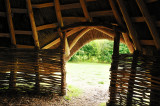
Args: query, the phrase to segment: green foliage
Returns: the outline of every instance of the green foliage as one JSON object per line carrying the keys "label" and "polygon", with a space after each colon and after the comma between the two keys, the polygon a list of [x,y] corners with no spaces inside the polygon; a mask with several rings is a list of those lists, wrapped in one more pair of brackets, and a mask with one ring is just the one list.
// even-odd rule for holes
{"label": "green foliage", "polygon": [[[73,55],[69,61],[70,62],[88,62],[103,63],[110,63],[112,62],[113,46],[113,41],[103,40],[96,40],[94,41],[93,41],[87,44],[83,47],[74,55]],[[130,53],[129,52],[129,51],[126,45],[121,43],[120,46],[120,54]]]}
{"label": "green foliage", "polygon": [[71,100],[73,96],[74,97],[77,97],[81,95],[83,91],[80,89],[74,86],[70,85],[68,87],[68,91],[66,96],[64,98],[67,100]]}
{"label": "green foliage", "polygon": [[99,106],[106,106],[106,103],[100,103]]}

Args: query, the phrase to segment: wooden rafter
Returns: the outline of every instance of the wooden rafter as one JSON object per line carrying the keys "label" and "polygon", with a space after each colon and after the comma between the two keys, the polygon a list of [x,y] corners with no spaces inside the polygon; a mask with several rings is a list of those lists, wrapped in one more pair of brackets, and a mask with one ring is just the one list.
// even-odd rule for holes
{"label": "wooden rafter", "polygon": [[25,31],[19,30],[15,30],[15,34],[19,34],[22,35],[20,34],[25,35],[32,35],[32,31]]}
{"label": "wooden rafter", "polygon": [[[114,38],[114,34],[115,35],[113,31],[105,29],[105,30],[97,27],[93,27],[93,29],[94,29],[109,36],[109,37]],[[121,36],[120,41],[123,42],[124,42],[124,40]]]}
{"label": "wooden rafter", "polygon": [[52,23],[54,24],[50,24],[39,26],[37,27],[37,31],[43,30],[51,28],[55,29],[53,28],[57,28],[58,24],[56,23]]}
{"label": "wooden rafter", "polygon": [[39,48],[40,47],[38,37],[38,35],[37,31],[34,17],[32,7],[31,0],[26,0],[27,8],[28,8],[28,12],[30,20],[32,30],[33,34],[33,37],[36,48]]}
{"label": "wooden rafter", "polygon": [[16,40],[14,28],[12,17],[11,10],[10,1],[9,0],[5,0],[6,5],[6,9],[7,15],[6,13],[7,16],[9,28],[11,36],[11,42],[14,47],[16,47]]}
{"label": "wooden rafter", "polygon": [[94,11],[89,13],[91,17],[95,17],[108,16],[113,16],[113,14],[112,10],[105,10],[103,11]]}
{"label": "wooden rafter", "polygon": [[76,37],[72,42],[70,45],[70,50],[71,50],[81,37],[89,31],[91,30],[90,26],[89,28],[83,29]]}
{"label": "wooden rafter", "polygon": [[[120,13],[119,13],[114,0],[109,0],[110,5],[112,9],[114,16],[119,26],[123,28],[124,29],[125,29],[125,25],[124,25],[120,15]],[[134,50],[133,45],[130,40],[129,37],[128,33],[122,33],[125,43],[128,47],[131,54],[132,52],[133,54]]]}
{"label": "wooden rafter", "polygon": [[137,3],[144,18],[144,19],[148,26],[154,41],[156,46],[159,51],[160,49],[160,39],[159,34],[157,30],[155,24],[154,26],[154,22],[153,22],[151,17],[144,2],[142,1],[144,0],[136,0]]}
{"label": "wooden rafter", "polygon": [[86,2],[85,0],[80,0],[80,3],[82,7],[84,15],[87,20],[87,21],[92,22],[92,18],[91,18],[87,9]]}
{"label": "wooden rafter", "polygon": [[[43,49],[48,49],[55,45],[56,44],[60,42],[60,38],[57,38],[57,39],[51,42],[42,48]],[[76,28],[70,31],[65,33],[67,37],[68,37],[79,31],[83,29],[83,27],[81,28]]]}
{"label": "wooden rafter", "polygon": [[27,9],[21,9],[13,8],[11,9],[13,13],[27,13]]}
{"label": "wooden rafter", "polygon": [[141,51],[142,50],[141,47],[140,43],[138,39],[138,35],[132,24],[132,22],[126,10],[123,0],[117,0],[117,2],[119,6],[123,16],[124,20],[125,21],[130,34],[133,41],[137,50]]}
{"label": "wooden rafter", "polygon": [[0,37],[5,37],[10,38],[10,34],[8,33],[0,33]]}
{"label": "wooden rafter", "polygon": [[60,4],[59,0],[54,0],[55,5],[55,9],[58,22],[59,26],[61,27],[65,26],[64,25],[61,12]]}
{"label": "wooden rafter", "polygon": [[153,40],[140,40],[141,44],[143,45],[147,45],[154,46],[155,45]]}

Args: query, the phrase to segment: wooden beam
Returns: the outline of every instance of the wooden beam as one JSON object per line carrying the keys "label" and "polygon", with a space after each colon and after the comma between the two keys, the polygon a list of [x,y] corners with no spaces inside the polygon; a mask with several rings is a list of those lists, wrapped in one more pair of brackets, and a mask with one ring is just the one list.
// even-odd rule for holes
{"label": "wooden beam", "polygon": [[140,42],[142,45],[155,46],[155,44],[153,40],[140,40]]}
{"label": "wooden beam", "polygon": [[[93,27],[93,29],[94,29],[107,35],[112,38],[114,38],[115,35],[113,31],[106,29],[105,30],[97,27]],[[120,38],[120,41],[123,42],[124,42],[124,40],[121,36]]]}
{"label": "wooden beam", "polygon": [[70,4],[65,4],[60,6],[61,8],[61,10],[65,10],[77,8],[81,8],[81,4],[79,3],[74,3]]}
{"label": "wooden beam", "polygon": [[144,0],[136,0],[137,3],[144,18],[146,23],[147,23],[148,26],[152,36],[155,43],[156,48],[159,50],[160,50],[160,36],[159,38],[160,34],[158,32],[158,30],[157,30],[155,25],[154,22],[153,22],[151,17],[145,4],[143,1]]}
{"label": "wooden beam", "polygon": [[16,41],[14,27],[12,17],[11,9],[10,2],[9,0],[5,0],[6,8],[7,15],[6,13],[8,21],[8,24],[11,36],[11,43],[15,48],[16,46]]}
{"label": "wooden beam", "polygon": [[85,0],[80,0],[80,2],[84,15],[87,20],[87,21],[92,22],[92,19],[89,14],[87,9],[86,2]]}
{"label": "wooden beam", "polygon": [[54,0],[55,5],[55,9],[58,22],[59,26],[62,27],[64,26],[61,12],[60,4],[59,0]]}
{"label": "wooden beam", "polygon": [[25,31],[19,30],[15,30],[15,34],[24,35],[32,35],[33,34],[32,31]]}
{"label": "wooden beam", "polygon": [[91,12],[89,13],[91,17],[95,17],[108,16],[113,16],[113,14],[112,10],[107,10],[103,11],[97,11]]}
{"label": "wooden beam", "polygon": [[[77,8],[81,8],[81,7],[80,3],[71,3],[73,4],[69,4],[61,5],[61,10],[70,9]],[[41,8],[52,7],[56,5],[52,2],[48,3],[36,4],[34,4],[31,6],[34,8]],[[86,2],[92,2],[97,0],[86,0]]]}
{"label": "wooden beam", "polygon": [[0,37],[5,37],[10,38],[10,34],[8,33],[0,33]]}
{"label": "wooden beam", "polygon": [[[123,28],[124,30],[126,26],[124,24],[120,14],[116,6],[115,1],[116,0],[109,0],[110,5],[112,9],[114,16],[119,26]],[[128,33],[122,33],[124,41],[125,41],[125,43],[129,49],[130,53],[133,53],[134,51],[133,45],[130,40],[129,37]]]}
{"label": "wooden beam", "polygon": [[39,48],[40,47],[38,38],[38,34],[37,31],[34,17],[32,7],[31,0],[26,0],[27,7],[30,20],[32,31],[33,33],[33,37],[36,48]]}
{"label": "wooden beam", "polygon": [[27,9],[23,9],[13,8],[11,9],[13,13],[21,13],[19,14],[23,13],[27,13]]}
{"label": "wooden beam", "polygon": [[[42,48],[43,49],[48,49],[55,45],[56,44],[60,42],[60,38],[57,38],[57,39],[51,42]],[[76,28],[68,32],[66,32],[66,36],[68,37],[79,31],[83,29],[84,28]]]}
{"label": "wooden beam", "polygon": [[76,37],[72,42],[70,45],[70,50],[71,50],[81,37],[89,31],[92,29],[90,28],[85,28],[87,29],[83,29]]}
{"label": "wooden beam", "polygon": [[54,24],[50,24],[39,26],[37,27],[37,31],[43,30],[51,28],[53,28],[53,29],[58,27],[58,24],[56,23],[52,23]]}
{"label": "wooden beam", "polygon": [[84,17],[63,17],[64,24],[65,23],[74,23],[83,22],[87,22],[86,18]]}
{"label": "wooden beam", "polygon": [[33,49],[34,47],[35,46],[23,45],[17,44],[17,46],[16,44],[17,48],[28,48]]}
{"label": "wooden beam", "polygon": [[117,2],[119,6],[123,16],[124,20],[125,21],[130,34],[133,41],[137,50],[141,51],[142,49],[140,43],[138,39],[138,35],[132,24],[131,20],[128,14],[124,4],[123,0],[117,0]]}
{"label": "wooden beam", "polygon": [[6,17],[6,13],[4,12],[0,12],[0,16],[2,17]]}
{"label": "wooden beam", "polygon": [[122,33],[124,41],[125,41],[125,43],[127,46],[130,52],[131,53],[135,52],[134,51],[133,45],[130,40],[129,37],[128,33]]}
{"label": "wooden beam", "polygon": [[148,3],[151,3],[159,1],[160,0],[145,0],[147,4]]}
{"label": "wooden beam", "polygon": [[47,3],[39,4],[33,4],[32,7],[35,8],[40,8],[53,7],[54,5],[54,3],[52,1],[51,3]]}

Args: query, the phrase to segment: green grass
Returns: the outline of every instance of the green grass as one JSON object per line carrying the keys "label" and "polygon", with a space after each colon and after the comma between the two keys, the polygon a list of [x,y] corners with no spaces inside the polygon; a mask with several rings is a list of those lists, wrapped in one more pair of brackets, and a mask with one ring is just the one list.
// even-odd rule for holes
{"label": "green grass", "polygon": [[79,97],[83,92],[83,90],[72,85],[70,85],[66,88],[69,88],[66,90],[68,90],[67,94],[64,98],[67,100],[71,100],[73,96],[74,97]]}
{"label": "green grass", "polygon": [[91,85],[104,84],[109,84],[110,80],[109,79],[109,74],[110,74],[109,72],[110,66],[109,64],[105,64],[91,63],[67,63],[66,67],[67,71],[67,80],[69,84],[73,85],[80,82],[83,83]]}
{"label": "green grass", "polygon": [[99,106],[106,106],[106,103],[100,103]]}

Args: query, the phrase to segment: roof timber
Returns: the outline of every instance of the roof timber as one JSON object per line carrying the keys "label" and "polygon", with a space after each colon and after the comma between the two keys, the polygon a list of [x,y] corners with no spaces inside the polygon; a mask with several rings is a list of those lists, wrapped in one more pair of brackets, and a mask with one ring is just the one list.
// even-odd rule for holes
{"label": "roof timber", "polygon": [[26,0],[27,7],[30,20],[32,30],[33,34],[33,37],[36,48],[40,48],[38,37],[38,35],[37,31],[34,17],[32,7],[31,0]]}
{"label": "roof timber", "polygon": [[141,51],[142,50],[141,47],[140,43],[138,39],[138,35],[132,24],[131,20],[126,10],[123,0],[117,0],[117,2],[119,6],[123,16],[124,20],[125,21],[130,34],[133,41],[135,45],[137,50]]}
{"label": "roof timber", "polygon": [[8,24],[10,32],[11,38],[11,42],[14,47],[16,47],[16,41],[14,28],[13,23],[11,10],[10,1],[9,0],[5,0],[6,6],[6,12],[8,13],[6,13],[8,21]]}
{"label": "roof timber", "polygon": [[[125,29],[125,26],[122,19],[120,15],[120,13],[119,13],[114,0],[109,0],[110,5],[112,9],[114,16],[119,26]],[[127,33],[122,33],[125,43],[128,47],[130,52],[131,53],[135,52],[134,51],[133,45],[130,40],[129,38],[129,34]]]}
{"label": "roof timber", "polygon": [[137,3],[144,18],[144,19],[148,26],[154,41],[156,46],[159,51],[160,49],[160,39],[159,34],[156,28],[156,27],[153,22],[151,17],[145,4],[143,1],[144,0],[136,0]]}

